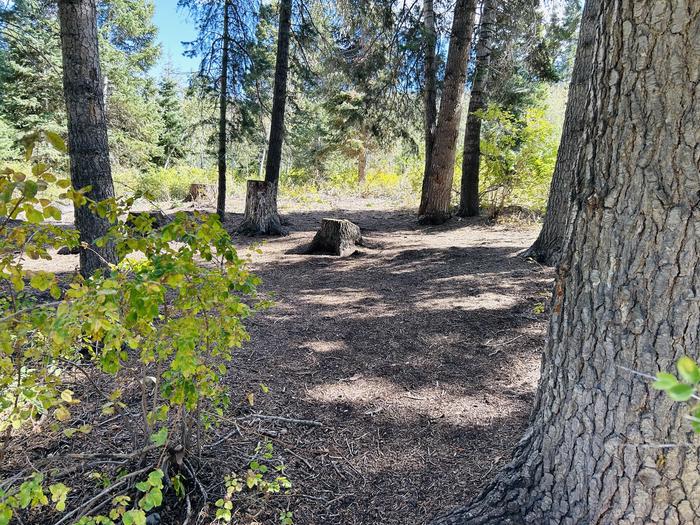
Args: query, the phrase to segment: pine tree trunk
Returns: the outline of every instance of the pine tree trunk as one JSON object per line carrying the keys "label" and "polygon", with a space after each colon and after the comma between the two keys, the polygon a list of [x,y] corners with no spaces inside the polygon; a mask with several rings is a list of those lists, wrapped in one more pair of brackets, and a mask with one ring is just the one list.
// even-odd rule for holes
{"label": "pine tree trunk", "polygon": [[445,222],[450,216],[450,206],[458,130],[460,122],[468,58],[475,17],[475,0],[457,0],[455,7],[443,89],[433,147],[431,165],[421,200],[419,214],[423,223],[438,224]]}
{"label": "pine tree trunk", "polygon": [[[111,172],[102,80],[100,68],[95,0],[60,0],[58,4],[63,62],[63,82],[68,121],[68,147],[71,164],[71,179],[73,187],[77,189],[92,186],[87,196],[97,202],[115,197]],[[96,216],[85,205],[75,208],[75,223],[81,238],[90,248],[80,250],[80,271],[83,276],[92,275],[97,269],[117,261],[116,254],[112,246],[96,247],[94,241],[106,233],[110,225],[108,220]]]}
{"label": "pine tree trunk", "polygon": [[[700,214],[699,143],[700,117],[700,3],[683,0],[624,0],[602,3],[596,22],[590,92],[584,111],[584,130],[575,171],[575,198],[554,294],[548,340],[530,428],[515,450],[514,457],[478,499],[436,522],[442,524],[681,524],[700,523],[698,440],[683,416],[690,410],[652,388],[649,380],[625,371],[622,367],[650,374],[672,369],[675,361],[686,353],[697,358],[700,341]],[[681,445],[668,448],[658,447],[669,442]]]}
{"label": "pine tree trunk", "polygon": [[590,83],[594,49],[596,25],[599,12],[600,0],[587,0],[582,14],[576,58],[570,85],[563,130],[550,189],[546,213],[540,233],[535,242],[525,255],[533,258],[544,265],[555,266],[558,262],[560,257],[572,201],[572,186],[583,130],[588,87]]}
{"label": "pine tree trunk", "polygon": [[496,16],[496,5],[495,0],[484,0],[476,52],[476,66],[471,94],[465,131],[462,168],[462,176],[459,215],[465,217],[478,216],[480,207],[479,197],[480,141],[482,120],[478,113],[487,108],[488,96],[486,89],[489,73],[491,53],[492,37]]}
{"label": "pine tree trunk", "polygon": [[229,12],[230,0],[224,0],[223,18],[222,52],[219,103],[218,144],[218,153],[217,157],[218,165],[218,179],[217,212],[222,223],[225,219],[226,197],[226,189],[227,183],[226,179],[227,119],[228,85],[229,61],[229,42],[230,38],[229,29]]}
{"label": "pine tree trunk", "polygon": [[425,109],[424,135],[425,139],[425,161],[422,193],[426,192],[432,158],[432,154],[437,113],[437,69],[436,50],[437,38],[433,0],[423,0],[423,24],[425,43],[425,63],[424,67],[425,81],[424,101]]}
{"label": "pine tree trunk", "polygon": [[[287,91],[287,83],[292,0],[281,0],[280,5],[277,49],[270,133],[264,184],[253,184],[260,181],[249,181],[244,222],[239,231],[250,234],[260,234],[277,235],[285,233],[281,226],[277,208],[277,194],[281,163],[281,159],[284,136],[284,122]],[[256,199],[255,203],[247,201],[251,198]]]}
{"label": "pine tree trunk", "polygon": [[247,185],[246,204],[243,222],[238,229],[239,233],[252,236],[259,235],[286,235],[287,231],[283,227],[278,213],[276,204],[277,198],[277,185],[266,181],[252,180],[248,180]]}
{"label": "pine tree trunk", "polygon": [[367,153],[365,148],[363,146],[358,153],[358,183],[361,184],[365,182],[366,176]]}

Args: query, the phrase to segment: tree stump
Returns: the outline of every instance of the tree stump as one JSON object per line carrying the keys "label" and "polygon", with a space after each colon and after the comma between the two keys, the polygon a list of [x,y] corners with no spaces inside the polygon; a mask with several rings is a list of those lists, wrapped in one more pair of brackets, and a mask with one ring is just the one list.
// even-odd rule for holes
{"label": "tree stump", "polygon": [[285,235],[289,232],[283,228],[277,209],[277,185],[265,181],[255,180],[249,180],[247,183],[247,190],[245,211],[243,223],[238,229],[238,232],[245,235]]}
{"label": "tree stump", "polygon": [[362,241],[361,230],[357,225],[346,219],[336,219],[324,218],[321,222],[321,228],[316,234],[311,244],[308,249],[308,253],[330,254],[342,257],[354,253],[357,247],[362,245]]}
{"label": "tree stump", "polygon": [[213,196],[216,195],[216,188],[214,185],[201,183],[192,183],[189,188],[188,193],[185,199],[185,202],[195,202],[200,200],[213,199]]}

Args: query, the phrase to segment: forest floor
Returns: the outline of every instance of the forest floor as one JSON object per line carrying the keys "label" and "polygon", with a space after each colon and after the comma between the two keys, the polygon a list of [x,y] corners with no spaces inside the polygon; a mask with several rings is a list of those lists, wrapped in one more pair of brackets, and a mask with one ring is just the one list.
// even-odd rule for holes
{"label": "forest floor", "polygon": [[[251,341],[238,351],[228,380],[234,402],[231,418],[245,412],[321,423],[294,423],[278,419],[256,419],[216,430],[209,456],[217,459],[198,474],[213,501],[221,495],[223,475],[246,466],[242,461],[255,439],[269,439],[287,465],[286,474],[293,483],[292,496],[282,506],[294,511],[294,524],[393,525],[420,524],[475,495],[510,456],[510,452],[525,429],[536,386],[547,319],[546,310],[553,272],[519,255],[536,237],[537,227],[514,224],[489,224],[484,219],[455,220],[439,227],[418,227],[413,210],[393,209],[380,201],[354,198],[309,211],[289,203],[281,207],[292,234],[262,241],[261,252],[252,254],[252,268],[263,280],[262,290],[274,293],[274,305],[248,321]],[[347,218],[359,225],[370,247],[344,258],[293,253],[311,240],[323,217]],[[53,262],[56,272],[76,267],[77,256],[58,256]],[[232,213],[226,224],[233,231],[242,217]],[[251,239],[235,237],[243,255]],[[244,401],[250,391],[256,395],[252,410]],[[270,388],[263,394],[260,383]]]}

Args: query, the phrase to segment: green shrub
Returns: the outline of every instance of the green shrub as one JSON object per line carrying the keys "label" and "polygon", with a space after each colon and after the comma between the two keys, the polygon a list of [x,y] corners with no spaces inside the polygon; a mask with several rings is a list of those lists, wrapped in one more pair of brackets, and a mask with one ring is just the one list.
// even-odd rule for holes
{"label": "green shrub", "polygon": [[559,138],[556,127],[545,117],[545,109],[541,107],[530,107],[520,119],[497,106],[491,106],[483,113],[484,123],[481,142],[482,160],[480,174],[483,203],[495,213],[506,205],[518,205],[538,211],[544,211],[556,159]]}
{"label": "green shrub", "polygon": [[143,194],[156,201],[175,201],[182,200],[188,195],[190,184],[195,183],[216,183],[216,171],[189,166],[176,166],[169,168],[153,168],[145,172],[137,173],[131,170],[125,170],[115,174],[115,184],[121,194],[132,194],[136,192]]}
{"label": "green shrub", "polygon": [[[161,505],[164,473],[172,450],[182,450],[185,458],[195,443],[201,447],[199,428],[211,426],[229,402],[228,389],[222,381],[231,362],[233,350],[249,338],[242,321],[265,303],[255,296],[259,279],[250,273],[215,215],[179,213],[161,229],[154,229],[150,215],[129,213],[135,197],[92,202],[85,197],[85,190],[73,190],[68,179],[59,179],[45,164],[35,163],[28,174],[9,167],[0,171],[0,304],[0,431],[4,438],[0,446],[0,462],[16,432],[35,423],[40,417],[51,418],[67,439],[92,432],[92,426],[82,421],[72,423],[76,394],[65,386],[65,378],[83,372],[103,402],[101,409],[105,416],[117,415],[133,437],[134,457],[141,456],[137,471],[122,473],[91,506],[68,509],[64,518],[72,523],[110,523],[87,515],[95,508],[112,504],[109,519],[126,523],[144,523],[146,513]],[[25,267],[26,258],[51,260],[50,248],[78,246],[77,232],[46,221],[61,219],[61,213],[45,195],[52,186],[61,189],[61,197],[112,221],[108,235],[95,244],[113,243],[121,261],[85,280],[78,275],[66,286],[48,271],[29,272]],[[49,471],[0,481],[0,525],[6,525],[18,510],[49,506],[48,489],[55,511],[64,512],[69,488],[61,483],[45,484],[59,474]],[[114,379],[137,372],[139,405],[127,410],[122,382]],[[136,486],[143,496],[133,500],[123,492],[131,481],[140,479]],[[114,388],[106,392],[95,385],[115,383]],[[64,149],[57,136],[48,135],[58,148]],[[23,214],[23,222],[12,222]]]}

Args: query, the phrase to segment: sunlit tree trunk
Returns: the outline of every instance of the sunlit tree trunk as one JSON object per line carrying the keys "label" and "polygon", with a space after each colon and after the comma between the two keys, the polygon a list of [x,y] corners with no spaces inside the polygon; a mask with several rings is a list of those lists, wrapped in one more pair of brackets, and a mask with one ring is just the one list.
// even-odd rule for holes
{"label": "sunlit tree trunk", "polygon": [[284,136],[284,122],[287,92],[287,84],[291,22],[292,0],[281,0],[280,5],[277,49],[270,133],[264,181],[248,181],[245,216],[240,231],[249,234],[268,234],[279,235],[285,233],[280,220],[277,208],[277,196]]}
{"label": "sunlit tree trunk", "polygon": [[482,120],[479,113],[487,108],[488,96],[486,89],[489,73],[492,44],[492,37],[496,16],[496,0],[484,0],[476,52],[476,64],[469,105],[464,141],[460,203],[458,215],[466,217],[478,216],[480,207],[479,198],[480,142]]}
{"label": "sunlit tree trunk", "polygon": [[[58,1],[63,64],[63,82],[68,121],[68,147],[70,158],[72,186],[77,189],[91,186],[87,196],[97,202],[114,197],[114,191],[110,165],[103,85],[100,68],[95,0],[62,0]],[[96,270],[116,261],[116,255],[112,246],[98,247],[93,242],[106,233],[110,226],[108,221],[95,215],[85,205],[75,208],[75,223],[80,235],[81,242],[89,247],[80,249],[80,270],[83,276],[89,276]]]}
{"label": "sunlit tree trunk", "polygon": [[450,204],[458,131],[460,123],[469,50],[473,31],[476,0],[456,0],[443,88],[433,146],[431,165],[422,196],[419,212],[422,222],[436,224],[444,223],[450,216]]}
{"label": "sunlit tree trunk", "polygon": [[594,56],[594,43],[597,19],[599,12],[600,0],[588,0],[582,15],[576,59],[570,84],[563,131],[552,181],[543,226],[537,239],[526,254],[541,263],[553,266],[558,262],[561,252],[568,218],[571,210],[573,179],[582,136],[588,87],[590,83]]}
{"label": "sunlit tree trunk", "polygon": [[426,191],[432,159],[432,154],[437,113],[437,67],[436,52],[437,38],[433,0],[423,0],[423,22],[425,53],[424,73],[425,77],[424,100],[424,120],[425,162],[423,180],[423,193]]}
{"label": "sunlit tree trunk", "polygon": [[[673,363],[685,353],[697,358],[700,341],[700,148],[700,3],[681,0],[622,0],[602,3],[594,31],[590,93],[585,104],[583,133],[574,180],[575,196],[554,293],[548,342],[529,430],[517,446],[512,460],[476,500],[436,522],[443,524],[700,524],[698,441],[683,416],[689,409],[653,389],[649,381],[620,367],[651,374],[673,368]],[[659,447],[670,442],[680,446]]]}

